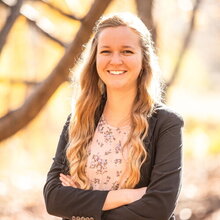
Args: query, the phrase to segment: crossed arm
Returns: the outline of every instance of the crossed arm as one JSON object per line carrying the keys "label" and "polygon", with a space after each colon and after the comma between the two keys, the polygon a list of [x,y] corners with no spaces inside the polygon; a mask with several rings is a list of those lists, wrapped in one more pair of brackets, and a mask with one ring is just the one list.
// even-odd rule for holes
{"label": "crossed arm", "polygon": [[181,150],[182,146],[181,133],[182,121],[175,115],[169,114],[158,122],[159,124],[155,129],[158,134],[153,147],[157,148],[157,152],[153,169],[151,174],[149,188],[129,189],[125,189],[114,191],[84,190],[76,188],[69,181],[68,176],[62,176],[61,173],[65,173],[64,169],[65,165],[63,161],[64,155],[64,150],[67,143],[66,135],[68,123],[66,123],[60,138],[54,162],[48,174],[47,181],[44,188],[44,195],[47,209],[49,214],[69,219],[73,216],[77,216],[92,217],[97,220],[116,220],[120,219],[133,220],[169,220],[173,212],[179,192],[181,171]]}
{"label": "crossed arm", "polygon": [[54,161],[48,173],[46,183],[44,187],[44,196],[47,210],[49,214],[64,218],[71,219],[72,216],[77,216],[92,217],[96,220],[101,220],[104,211],[109,210],[128,204],[141,198],[144,194],[147,188],[145,187],[138,189],[125,189],[110,191],[88,190],[84,190],[77,188],[73,181],[71,180],[70,176],[63,174],[67,172],[65,171],[66,165],[64,161],[65,149],[67,142],[68,136],[67,138],[68,119],[60,136],[60,137]]}
{"label": "crossed arm", "polygon": [[[105,200],[102,210],[105,211],[120,207],[121,206],[129,204],[140,199],[145,194],[147,187],[140,187],[142,188],[134,189],[122,189],[109,191]],[[77,188],[77,186],[71,178],[71,176],[69,175],[65,175],[61,173],[59,178],[62,183],[63,186],[71,186]]]}

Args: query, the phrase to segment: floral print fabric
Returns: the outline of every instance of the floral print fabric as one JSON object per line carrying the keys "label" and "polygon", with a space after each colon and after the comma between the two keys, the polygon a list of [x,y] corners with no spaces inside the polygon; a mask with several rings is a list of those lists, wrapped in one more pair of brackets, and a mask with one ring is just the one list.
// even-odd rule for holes
{"label": "floral print fabric", "polygon": [[97,126],[93,139],[88,148],[88,158],[86,168],[86,174],[90,181],[93,190],[115,190],[121,187],[119,184],[120,180],[126,181],[125,174],[124,172],[126,168],[126,147],[123,151],[123,146],[127,140],[130,130],[130,126],[125,126],[120,128],[114,127],[108,124],[107,123],[102,115]]}

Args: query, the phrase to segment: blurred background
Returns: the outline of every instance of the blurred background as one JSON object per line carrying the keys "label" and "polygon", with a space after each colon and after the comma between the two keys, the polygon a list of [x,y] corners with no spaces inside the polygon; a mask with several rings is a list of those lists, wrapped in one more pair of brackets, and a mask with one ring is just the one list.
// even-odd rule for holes
{"label": "blurred background", "polygon": [[111,12],[129,11],[139,15],[151,31],[166,86],[166,104],[181,114],[185,120],[184,135],[184,163],[183,184],[178,205],[175,212],[178,220],[220,220],[220,125],[220,61],[220,0],[109,0],[22,0],[0,0],[0,166],[0,220],[27,220],[60,219],[48,215],[45,209],[42,192],[43,186],[46,180],[46,176],[52,161],[63,125],[72,107],[73,100],[77,92],[77,85],[70,82],[70,69],[74,67],[76,61],[82,49],[82,45],[89,39],[93,25],[100,16]]}

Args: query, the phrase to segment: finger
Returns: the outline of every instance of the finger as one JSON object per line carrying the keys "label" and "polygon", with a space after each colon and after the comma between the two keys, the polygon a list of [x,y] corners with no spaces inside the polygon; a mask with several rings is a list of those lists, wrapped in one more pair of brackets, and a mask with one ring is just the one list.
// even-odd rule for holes
{"label": "finger", "polygon": [[71,177],[69,176],[65,176],[67,175],[60,174],[60,178],[61,178],[66,181],[69,182],[71,181]]}
{"label": "finger", "polygon": [[70,175],[65,175],[61,173],[60,176],[60,180],[64,182],[67,186],[71,186],[77,188],[77,185],[76,184],[72,179]]}
{"label": "finger", "polygon": [[61,182],[61,183],[63,186],[67,186],[65,183]]}
{"label": "finger", "polygon": [[65,175],[61,173],[60,172],[60,177],[64,178],[65,179],[69,179],[71,177],[69,175]]}
{"label": "finger", "polygon": [[76,188],[76,183],[75,185],[74,181],[70,178],[63,177],[65,178],[61,177],[60,178],[61,182],[65,184],[65,186],[71,186]]}
{"label": "finger", "polygon": [[59,178],[63,185],[67,186],[71,186],[70,185],[69,181],[62,177]]}

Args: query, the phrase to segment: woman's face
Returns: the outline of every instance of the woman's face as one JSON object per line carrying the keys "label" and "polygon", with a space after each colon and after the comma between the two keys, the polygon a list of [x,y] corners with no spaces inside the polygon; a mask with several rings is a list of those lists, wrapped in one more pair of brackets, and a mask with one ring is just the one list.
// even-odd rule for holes
{"label": "woman's face", "polygon": [[99,76],[106,85],[107,90],[128,90],[137,88],[137,79],[140,73],[142,66],[142,52],[139,37],[133,30],[128,27],[124,26],[120,26],[118,27],[114,27],[104,28],[99,35],[98,40],[96,60],[96,65],[97,71]]}

